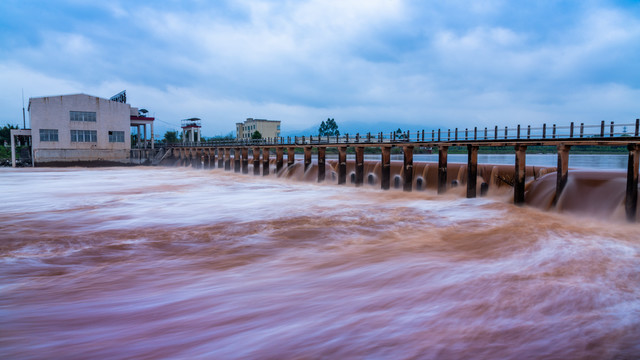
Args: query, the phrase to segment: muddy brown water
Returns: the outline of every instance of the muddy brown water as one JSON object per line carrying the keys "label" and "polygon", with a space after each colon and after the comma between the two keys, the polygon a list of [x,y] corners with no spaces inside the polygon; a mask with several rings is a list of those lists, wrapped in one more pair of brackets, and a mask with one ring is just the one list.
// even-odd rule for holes
{"label": "muddy brown water", "polygon": [[[0,220],[0,359],[155,359],[159,358],[246,359],[378,358],[383,359],[635,359],[640,357],[640,226],[626,223],[617,198],[620,173],[574,174],[556,210],[545,210],[556,175],[531,172],[527,195],[531,206],[512,206],[508,185],[493,188],[487,198],[465,199],[463,185],[439,197],[430,187],[431,167],[415,170],[426,178],[426,191],[382,191],[375,185],[359,188],[298,181],[315,174],[290,168],[282,177],[257,178],[218,170],[195,170],[184,168],[0,169],[0,188],[4,194]],[[490,180],[494,167],[478,173]],[[584,199],[586,193],[595,193],[595,204]],[[375,163],[364,174],[375,174]]]}

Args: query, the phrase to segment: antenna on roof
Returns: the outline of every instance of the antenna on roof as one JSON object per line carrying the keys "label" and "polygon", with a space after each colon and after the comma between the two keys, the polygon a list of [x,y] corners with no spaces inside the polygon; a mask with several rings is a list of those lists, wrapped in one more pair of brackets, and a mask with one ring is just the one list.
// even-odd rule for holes
{"label": "antenna on roof", "polygon": [[23,110],[22,108],[23,116],[23,129],[26,129],[26,120],[25,113],[24,96],[24,90],[22,87],[22,96]]}

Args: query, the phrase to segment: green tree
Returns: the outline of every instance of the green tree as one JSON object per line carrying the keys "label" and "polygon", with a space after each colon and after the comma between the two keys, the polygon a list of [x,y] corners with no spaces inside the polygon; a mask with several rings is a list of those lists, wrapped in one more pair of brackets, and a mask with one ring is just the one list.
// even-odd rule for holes
{"label": "green tree", "polygon": [[176,131],[167,131],[164,136],[164,140],[168,143],[174,143],[178,142],[178,132]]}
{"label": "green tree", "polygon": [[326,122],[324,121],[321,122],[318,132],[319,136],[336,136],[340,135],[337,124],[333,118],[328,118]]}
{"label": "green tree", "polygon": [[8,124],[0,128],[0,145],[4,144],[4,140],[5,141],[9,144],[11,139],[10,136],[10,130],[13,129],[18,129],[18,126],[9,124]]}
{"label": "green tree", "polygon": [[207,140],[211,141],[216,141],[229,140],[233,140],[235,139],[235,135],[234,137],[233,132],[231,132],[225,135],[217,135],[212,137]]}
{"label": "green tree", "polygon": [[318,134],[320,136],[326,136],[326,126],[325,121],[322,121],[319,127]]}
{"label": "green tree", "polygon": [[251,139],[262,139],[262,134],[257,130],[251,135]]}

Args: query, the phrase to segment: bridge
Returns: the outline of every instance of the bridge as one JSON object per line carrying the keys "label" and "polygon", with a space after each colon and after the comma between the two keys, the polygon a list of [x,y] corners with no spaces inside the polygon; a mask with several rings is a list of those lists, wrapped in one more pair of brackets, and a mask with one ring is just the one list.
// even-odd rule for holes
{"label": "bridge", "polygon": [[[572,146],[582,145],[601,146],[626,146],[629,151],[625,203],[626,216],[629,221],[635,221],[638,201],[638,182],[640,151],[640,120],[636,119],[635,123],[626,124],[602,123],[593,125],[578,124],[560,127],[555,125],[536,127],[508,127],[452,129],[396,133],[361,134],[337,136],[304,136],[272,138],[255,140],[171,144],[166,154],[179,159],[183,164],[198,167],[202,164],[209,168],[222,168],[248,174],[249,150],[252,149],[253,175],[269,175],[270,153],[275,152],[276,173],[284,168],[284,152],[287,151],[287,167],[295,164],[295,150],[301,148],[304,152],[304,167],[305,171],[312,165],[312,149],[317,149],[317,182],[324,182],[326,172],[326,148],[338,148],[338,184],[345,184],[347,175],[347,148],[355,148],[355,186],[362,186],[364,182],[364,148],[379,148],[381,159],[381,189],[386,190],[390,189],[391,148],[396,147],[403,149],[403,191],[412,191],[413,177],[413,154],[416,147],[438,149],[438,161],[437,190],[440,195],[447,191],[447,156],[449,147],[456,146],[466,147],[468,152],[466,196],[471,199],[477,196],[477,160],[479,147],[513,147],[515,155],[514,174],[514,203],[518,205],[525,202],[525,186],[526,152],[529,146],[549,145],[557,147],[557,163],[556,202],[567,183],[569,153]],[[232,150],[234,154],[232,164],[231,157]]]}

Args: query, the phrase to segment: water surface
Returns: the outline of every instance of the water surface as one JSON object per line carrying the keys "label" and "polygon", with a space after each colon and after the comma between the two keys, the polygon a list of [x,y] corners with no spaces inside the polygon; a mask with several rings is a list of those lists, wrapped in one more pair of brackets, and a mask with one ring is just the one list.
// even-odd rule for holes
{"label": "water surface", "polygon": [[199,171],[180,168],[114,168],[106,169],[0,169],[0,188],[4,195],[0,223],[0,359],[164,358],[215,359],[275,358],[344,358],[559,359],[610,358],[631,359],[640,357],[640,245],[638,225],[515,207],[504,197],[465,199],[454,192],[439,197],[429,191],[408,193],[308,183],[235,174],[216,170]]}

